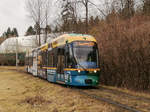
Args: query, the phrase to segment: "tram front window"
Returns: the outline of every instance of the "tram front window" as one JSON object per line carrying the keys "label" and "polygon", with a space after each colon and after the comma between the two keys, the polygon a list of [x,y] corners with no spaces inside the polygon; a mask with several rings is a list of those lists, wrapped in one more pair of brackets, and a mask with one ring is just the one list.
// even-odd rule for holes
{"label": "tram front window", "polygon": [[98,50],[96,44],[93,42],[75,42],[73,46],[74,57],[77,63],[76,68],[97,68],[99,64],[98,59]]}

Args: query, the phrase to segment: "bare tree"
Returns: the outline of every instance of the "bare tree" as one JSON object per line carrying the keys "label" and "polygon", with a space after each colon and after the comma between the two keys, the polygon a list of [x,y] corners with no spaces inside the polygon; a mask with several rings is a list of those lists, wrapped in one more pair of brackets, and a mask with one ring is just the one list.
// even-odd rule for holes
{"label": "bare tree", "polygon": [[[39,42],[39,47],[41,44],[41,30],[42,26],[45,26],[45,31],[46,29],[47,24],[48,26],[48,19],[50,14],[51,2],[50,0],[27,0],[26,5],[27,10],[29,13],[29,17],[33,20],[36,25],[36,34],[40,35],[39,36],[39,40],[38,38]],[[47,34],[46,35],[45,40],[48,39],[47,38]],[[47,41],[44,41],[44,43],[45,42]],[[47,33],[47,30],[46,32]]]}
{"label": "bare tree", "polygon": [[150,0],[143,0],[143,13],[149,15],[150,15]]}
{"label": "bare tree", "polygon": [[120,16],[126,18],[132,17],[134,15],[135,9],[134,8],[135,4],[135,0],[113,0],[113,1],[111,5],[111,9],[117,11],[115,12],[119,12]]}
{"label": "bare tree", "polygon": [[36,34],[40,35],[39,36],[39,47],[41,44],[41,36],[40,38],[41,28],[40,30],[42,22],[41,18],[42,8],[43,1],[41,0],[29,0],[26,2],[26,6],[30,16],[28,17],[32,18],[32,19],[35,23],[35,25],[36,23],[38,27],[36,27]]}
{"label": "bare tree", "polygon": [[49,28],[48,23],[49,25],[48,21],[50,17],[51,13],[50,10],[51,12],[52,4],[52,0],[45,0],[44,7],[44,13],[43,11],[44,15],[43,14],[44,18],[44,22],[45,26],[44,24],[45,30],[45,34],[44,43],[46,43],[48,36],[48,26]]}
{"label": "bare tree", "polygon": [[63,22],[63,28],[60,30],[65,31],[76,31],[77,33],[77,12],[76,7],[77,9],[76,5],[77,7],[77,2],[72,0],[65,0],[64,2],[63,0],[62,7],[61,15]]}
{"label": "bare tree", "polygon": [[[89,0],[75,0],[77,1],[71,0],[63,0],[64,3],[65,1],[65,6],[64,4],[63,9],[62,13],[61,13],[64,20],[70,22],[70,20],[71,18],[71,22],[75,24],[74,26],[76,26],[76,32],[77,30],[77,20],[79,20],[79,16],[78,16],[81,11],[79,13],[78,11],[82,9],[81,7],[83,6],[85,9],[85,32],[88,33],[88,28],[89,24],[88,26],[89,18],[89,6],[90,4],[96,6],[94,3]],[[97,7],[96,7],[97,9],[99,8]],[[99,11],[101,11],[100,8]]]}
{"label": "bare tree", "polygon": [[89,6],[90,0],[80,0],[76,2],[81,3],[82,3],[85,8],[85,14],[86,18],[85,16],[86,21],[86,25],[85,23],[86,27],[85,25],[86,31],[87,34],[88,32],[88,21],[89,17],[88,19],[89,13]]}
{"label": "bare tree", "polygon": [[93,2],[90,0],[77,0],[77,4],[78,3],[84,4],[83,5],[85,8],[85,23],[86,33],[88,33],[89,25],[89,5],[91,5],[95,7],[96,7],[97,10],[104,16],[106,16],[104,12]]}

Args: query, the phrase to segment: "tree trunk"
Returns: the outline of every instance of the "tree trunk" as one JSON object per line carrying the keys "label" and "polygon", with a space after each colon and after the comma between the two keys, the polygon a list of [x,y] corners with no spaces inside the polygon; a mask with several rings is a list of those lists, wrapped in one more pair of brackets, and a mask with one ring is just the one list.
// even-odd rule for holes
{"label": "tree trunk", "polygon": [[88,33],[88,0],[86,3],[86,33]]}

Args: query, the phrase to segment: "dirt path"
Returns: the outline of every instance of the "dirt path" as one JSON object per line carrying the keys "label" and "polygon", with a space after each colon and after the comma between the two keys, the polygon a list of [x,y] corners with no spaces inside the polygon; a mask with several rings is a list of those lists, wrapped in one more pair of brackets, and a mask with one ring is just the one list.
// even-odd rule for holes
{"label": "dirt path", "polygon": [[70,89],[62,87],[59,85],[53,84],[41,79],[32,76],[25,73],[20,73],[13,70],[10,70],[10,66],[9,68],[5,67],[0,67],[0,112],[117,112],[117,110],[119,110],[114,107],[103,102],[98,102],[94,100],[85,97],[85,96],[78,94],[80,93],[75,92]]}

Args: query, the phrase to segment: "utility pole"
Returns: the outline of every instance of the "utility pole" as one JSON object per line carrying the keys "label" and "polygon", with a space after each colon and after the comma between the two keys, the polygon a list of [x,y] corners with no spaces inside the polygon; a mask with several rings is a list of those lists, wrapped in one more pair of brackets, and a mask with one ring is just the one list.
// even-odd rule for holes
{"label": "utility pole", "polygon": [[18,37],[16,37],[16,68],[18,71]]}

